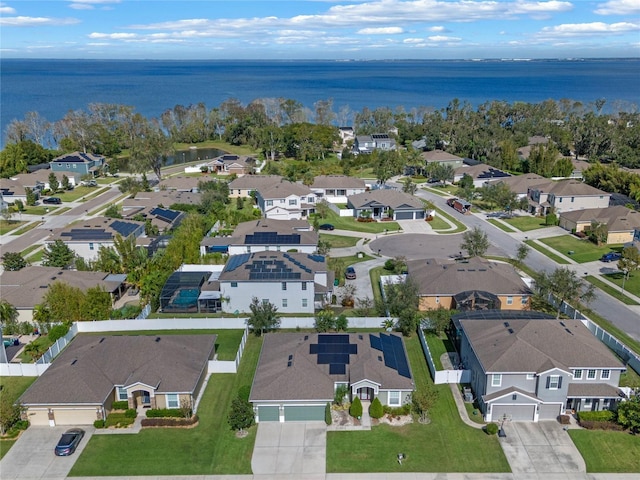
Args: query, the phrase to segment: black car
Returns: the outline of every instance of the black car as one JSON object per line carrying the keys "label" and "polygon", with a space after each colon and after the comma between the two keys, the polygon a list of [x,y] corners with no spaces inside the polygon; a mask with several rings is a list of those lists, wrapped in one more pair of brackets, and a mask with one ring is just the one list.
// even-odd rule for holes
{"label": "black car", "polygon": [[345,272],[345,278],[351,280],[356,279],[356,272],[354,268],[355,267],[350,266],[349,268],[348,266]]}
{"label": "black car", "polygon": [[54,450],[56,456],[67,456],[73,454],[85,433],[82,429],[75,428],[66,431],[61,437],[59,441]]}
{"label": "black car", "polygon": [[46,204],[56,204],[58,205],[62,203],[61,199],[57,197],[49,197],[44,199],[43,198],[43,203]]}
{"label": "black car", "polygon": [[327,230],[331,231],[334,230],[335,227],[331,224],[327,224],[329,223],[325,224],[321,224],[318,228],[321,230]]}
{"label": "black car", "polygon": [[599,259],[603,262],[610,262],[617,261],[621,259],[621,253],[617,252],[610,252],[605,254]]}

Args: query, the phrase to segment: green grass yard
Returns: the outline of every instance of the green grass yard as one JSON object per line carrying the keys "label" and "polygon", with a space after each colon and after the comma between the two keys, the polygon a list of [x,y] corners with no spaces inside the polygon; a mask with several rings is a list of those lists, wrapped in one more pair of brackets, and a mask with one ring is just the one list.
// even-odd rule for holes
{"label": "green grass yard", "polygon": [[640,473],[640,437],[631,435],[627,432],[596,430],[586,430],[570,429],[568,433],[581,454],[585,461],[588,473]]}
{"label": "green grass yard", "polygon": [[[626,295],[623,295],[620,288],[616,288],[612,287],[608,284],[599,279],[599,277],[589,275],[585,277],[585,281],[586,280],[605,292],[610,295],[616,298],[627,305],[639,305],[636,301]],[[612,281],[610,275],[605,275],[605,277]],[[629,291],[626,282],[625,284],[625,291]],[[623,274],[618,274],[621,276]]]}
{"label": "green grass yard", "polygon": [[[633,294],[640,297],[640,270],[630,274],[628,278],[624,281],[624,290]],[[605,278],[619,286],[621,291],[624,274],[621,272],[612,273],[604,275]]]}
{"label": "green grass yard", "polygon": [[355,246],[360,239],[359,237],[354,237],[337,235],[321,232],[320,235],[320,240],[328,242],[331,248],[342,248],[351,247]]}
{"label": "green grass yard", "polygon": [[13,220],[0,220],[0,235],[3,235],[12,231],[18,228],[27,223],[25,220],[25,222],[21,221]]}
{"label": "green grass yard", "polygon": [[[481,430],[468,427],[461,421],[454,402],[449,385],[439,385],[434,387],[439,391],[438,401],[430,413],[431,423],[427,425],[415,423],[399,427],[384,425],[374,426],[371,431],[327,432],[327,472],[333,473],[370,472],[509,472],[510,468],[496,436],[488,436]],[[431,381],[418,338],[414,336],[405,340],[413,374],[417,385],[421,385]],[[406,454],[403,464],[399,465],[396,458],[398,451]]]}
{"label": "green grass yard", "polygon": [[330,223],[337,229],[363,232],[368,233],[382,233],[385,231],[396,231],[400,228],[397,222],[390,221],[388,222],[359,222],[353,217],[341,217],[332,211],[330,211],[325,218],[319,218],[319,224]]}
{"label": "green grass yard", "polygon": [[547,227],[545,223],[545,219],[541,217],[535,217],[527,215],[526,215],[504,219],[504,221],[516,229],[524,232]]}
{"label": "green grass yard", "polygon": [[[8,405],[13,404],[36,379],[38,377],[27,377],[8,376],[4,377],[0,377],[0,389],[3,402],[7,402]],[[0,459],[4,457],[4,456],[13,445],[17,439],[17,437],[13,437],[9,438],[0,438]]]}
{"label": "green grass yard", "polygon": [[556,254],[546,248],[531,240],[525,240],[525,244],[551,259],[559,264],[569,264],[570,262]]}
{"label": "green grass yard", "polygon": [[487,222],[491,224],[508,233],[513,233],[517,231],[517,230],[506,225],[500,221],[499,221],[495,219],[487,219]]}
{"label": "green grass yard", "polygon": [[237,374],[211,374],[198,410],[199,424],[194,428],[148,428],[134,435],[96,435],[92,437],[70,472],[70,476],[121,476],[162,475],[169,476],[251,474],[251,459],[257,427],[250,428],[247,438],[237,438],[227,423],[228,408],[242,386],[251,385],[263,339],[250,336]]}
{"label": "green grass yard", "polygon": [[[595,244],[587,239],[580,239],[572,235],[568,234],[540,239],[541,242],[562,254],[568,256],[578,263],[584,263],[599,260],[602,255],[612,250],[619,251],[623,245],[605,245],[599,246]],[[574,252],[571,254],[568,252]]]}

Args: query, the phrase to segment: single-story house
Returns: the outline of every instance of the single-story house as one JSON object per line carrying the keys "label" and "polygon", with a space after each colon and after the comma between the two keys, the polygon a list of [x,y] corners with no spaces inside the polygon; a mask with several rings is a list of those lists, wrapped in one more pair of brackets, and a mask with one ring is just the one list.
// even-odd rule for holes
{"label": "single-story house", "polygon": [[156,207],[170,209],[174,205],[201,205],[202,194],[187,191],[169,190],[162,190],[155,192],[137,192],[134,198],[125,198],[122,202],[122,213],[126,216],[134,215],[138,212],[147,209]]}
{"label": "single-story house", "polygon": [[362,193],[349,196],[347,200],[347,204],[348,208],[352,209],[355,217],[364,216],[369,214],[371,218],[378,219],[389,218],[393,220],[405,220],[424,219],[426,210],[424,205],[421,200],[409,194],[400,191],[388,189],[378,189]]}
{"label": "single-story house", "polygon": [[28,187],[34,190],[46,190],[50,189],[49,177],[52,172],[54,174],[59,184],[59,188],[62,188],[63,177],[67,176],[70,185],[74,187],[79,186],[81,179],[81,175],[71,173],[71,172],[52,171],[51,169],[41,169],[34,172],[15,175],[13,178],[24,187]]}
{"label": "single-story house", "polygon": [[478,257],[473,257],[463,262],[458,262],[452,259],[428,259],[412,260],[407,262],[408,276],[419,285],[419,310],[424,311],[441,308],[463,310],[525,310],[529,308],[532,291],[527,284],[510,264],[491,261]]}
{"label": "single-story house", "polygon": [[523,198],[527,197],[530,188],[540,185],[548,185],[550,180],[535,173],[528,173],[526,174],[509,176],[498,179],[489,180],[487,184],[492,185],[500,183],[506,184],[512,192],[516,193],[518,198]]}
{"label": "single-story house", "polygon": [[206,379],[208,371],[208,362],[214,358],[216,335],[88,335],[78,334],[50,366],[24,393],[19,400],[31,425],[92,425],[95,420],[106,419],[114,401],[127,401],[130,408],[180,408],[185,403],[193,407]]}
{"label": "single-story house", "polygon": [[234,174],[240,177],[250,173],[251,173],[258,163],[254,157],[244,155],[242,156],[230,154],[225,154],[215,158],[206,164],[205,164],[209,171],[219,174],[226,175],[230,175]]}
{"label": "single-story house", "polygon": [[473,180],[474,187],[478,188],[487,185],[488,181],[512,176],[510,174],[498,169],[482,163],[479,164],[471,165],[464,164],[464,165],[455,169],[454,174],[454,182],[459,182],[465,174],[469,175]]}
{"label": "single-story house", "polygon": [[86,292],[90,288],[99,287],[110,293],[113,302],[120,298],[125,290],[126,274],[111,274],[104,272],[64,270],[56,267],[28,266],[16,271],[4,271],[0,276],[0,282],[2,294],[2,299],[7,301],[17,309],[19,322],[33,322],[33,311],[36,305],[42,303],[45,295],[48,291],[49,285],[57,281],[62,282]]}
{"label": "single-story house", "polygon": [[342,385],[348,386],[350,400],[358,396],[367,408],[369,402],[376,398],[384,405],[399,407],[409,402],[415,386],[402,337],[394,333],[298,333],[265,334],[249,400],[253,404],[257,422],[323,421],[326,404],[334,400],[336,389]]}
{"label": "single-story house", "polygon": [[455,169],[464,166],[464,160],[463,158],[438,149],[430,150],[431,151],[422,152],[421,155],[425,162],[425,164],[434,163],[439,163],[443,165],[449,165]]}
{"label": "single-story house", "polygon": [[76,151],[74,152],[61,155],[53,159],[50,163],[51,170],[55,172],[62,172],[73,175],[77,175],[81,176],[88,175],[96,176],[105,164],[105,157],[95,154]]}
{"label": "single-story house", "polygon": [[470,312],[454,316],[453,321],[460,331],[460,358],[464,368],[471,371],[471,387],[486,421],[498,422],[505,419],[516,421],[553,420],[567,411],[613,410],[624,396],[618,387],[621,373],[627,370],[619,359],[579,320],[556,320],[534,315],[538,312],[531,312],[531,319],[522,318],[523,312],[517,318],[509,318],[505,312],[498,312],[494,318],[490,312]]}
{"label": "single-story house", "polygon": [[265,251],[231,256],[227,262],[219,277],[220,290],[223,300],[222,309],[226,312],[250,312],[250,304],[254,296],[277,307],[280,313],[312,313],[330,302],[333,291],[334,272],[328,269],[325,256],[302,253],[272,252]]}
{"label": "single-story house", "polygon": [[314,182],[309,188],[317,195],[318,201],[325,200],[330,203],[347,203],[347,197],[360,193],[364,193],[367,189],[365,182],[361,179],[344,175],[321,175],[315,177]]}
{"label": "single-story house", "polygon": [[125,239],[131,237],[137,239],[145,234],[145,222],[121,219],[115,219],[104,217],[95,217],[82,220],[80,224],[74,224],[67,227],[55,230],[45,241],[45,245],[49,245],[60,239],[75,253],[86,260],[96,260],[100,246],[109,247],[114,247],[115,239],[118,235]]}
{"label": "single-story house", "polygon": [[199,193],[199,185],[204,179],[200,177],[175,175],[165,178],[160,181],[155,191],[163,191],[167,190],[171,191]]}
{"label": "single-story house", "polygon": [[238,225],[231,236],[205,237],[200,244],[201,255],[217,252],[233,255],[263,251],[295,251],[305,253],[313,253],[317,250],[318,238],[318,233],[312,230],[307,220],[278,220],[261,218],[261,219],[243,222]]}
{"label": "single-story house", "polygon": [[548,180],[547,184],[541,184],[529,188],[528,195],[530,213],[535,214],[546,215],[553,208],[557,214],[569,211],[579,210],[593,208],[605,208],[609,206],[611,194],[608,193],[579,181],[570,179],[557,181]]}
{"label": "single-story house", "polygon": [[559,226],[571,232],[588,232],[592,226],[592,222],[596,222],[600,224],[606,224],[608,229],[607,244],[615,244],[632,242],[635,228],[640,228],[640,212],[628,208],[622,205],[603,208],[577,210],[559,213]]}

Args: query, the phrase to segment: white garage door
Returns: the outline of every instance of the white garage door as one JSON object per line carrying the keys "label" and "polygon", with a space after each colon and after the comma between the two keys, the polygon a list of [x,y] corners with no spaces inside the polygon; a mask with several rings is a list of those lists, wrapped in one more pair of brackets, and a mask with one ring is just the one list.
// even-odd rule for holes
{"label": "white garage door", "polygon": [[27,413],[27,418],[31,425],[36,426],[49,426],[48,409],[42,410],[37,410],[30,408]]}
{"label": "white garage door", "polygon": [[505,418],[514,421],[534,421],[535,405],[498,405],[494,404],[492,408],[492,421],[497,422]]}
{"label": "white garage door", "polygon": [[92,425],[97,418],[96,409],[92,408],[93,409],[54,409],[55,425]]}

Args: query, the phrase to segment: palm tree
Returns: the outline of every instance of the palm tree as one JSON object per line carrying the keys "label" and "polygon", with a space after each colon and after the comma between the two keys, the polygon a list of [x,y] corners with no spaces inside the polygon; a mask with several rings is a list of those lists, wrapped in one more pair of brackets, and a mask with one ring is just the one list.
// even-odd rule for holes
{"label": "palm tree", "polygon": [[18,317],[18,313],[16,308],[11,304],[5,300],[0,300],[0,321],[3,325],[8,323],[12,323],[16,321]]}

